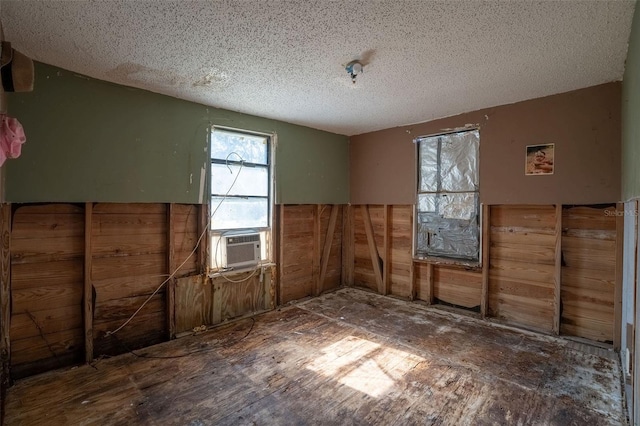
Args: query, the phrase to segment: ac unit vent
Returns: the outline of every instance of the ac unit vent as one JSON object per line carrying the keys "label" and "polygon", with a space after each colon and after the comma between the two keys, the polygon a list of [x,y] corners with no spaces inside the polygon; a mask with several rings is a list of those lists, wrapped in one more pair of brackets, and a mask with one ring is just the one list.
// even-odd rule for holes
{"label": "ac unit vent", "polygon": [[260,241],[260,234],[256,233],[250,234],[240,234],[225,236],[222,237],[222,268],[236,268],[254,266],[259,263],[261,258]]}

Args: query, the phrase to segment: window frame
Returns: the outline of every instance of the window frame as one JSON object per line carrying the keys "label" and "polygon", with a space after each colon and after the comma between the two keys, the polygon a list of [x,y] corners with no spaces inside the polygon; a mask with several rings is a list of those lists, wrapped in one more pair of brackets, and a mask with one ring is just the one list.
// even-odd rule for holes
{"label": "window frame", "polygon": [[[480,200],[480,172],[479,168],[480,160],[480,127],[465,127],[446,132],[419,136],[414,139],[415,150],[416,182],[415,188],[416,200],[414,205],[412,257],[416,261],[420,261],[438,264],[451,265],[459,265],[465,267],[477,268],[482,266],[483,250],[483,206]],[[477,258],[450,256],[444,254],[426,253],[418,250],[419,224],[419,197],[423,194],[433,194],[437,197],[441,194],[457,194],[455,193],[475,194],[476,200],[474,212],[477,223],[477,229],[478,253]],[[477,184],[474,191],[448,191],[442,189],[440,171],[442,159],[438,154],[437,163],[438,172],[437,181],[437,191],[421,191],[421,164],[420,143],[423,139],[439,137],[445,137],[450,135],[476,131],[478,135],[478,150],[476,156],[476,162]]]}
{"label": "window frame", "polygon": [[[208,158],[209,156],[207,175],[208,198],[207,202],[209,214],[207,218],[208,222],[210,252],[208,256],[210,270],[214,273],[222,273],[224,268],[217,266],[213,247],[220,243],[213,243],[214,239],[220,240],[226,235],[233,233],[253,232],[260,233],[262,246],[266,247],[258,267],[262,267],[274,263],[274,248],[273,225],[275,206],[275,149],[277,138],[276,133],[267,133],[223,126],[214,125],[209,128]],[[268,190],[268,196],[257,196],[214,194],[212,186],[212,164],[248,167],[266,168],[267,172]],[[212,203],[212,197],[231,199],[235,198],[240,199],[267,199],[267,226],[251,226],[236,228],[227,228],[213,229],[212,224],[212,213],[217,206]],[[224,159],[214,158],[211,154],[212,150],[213,136],[215,131],[265,138],[267,143],[266,164],[255,163],[236,159]]]}

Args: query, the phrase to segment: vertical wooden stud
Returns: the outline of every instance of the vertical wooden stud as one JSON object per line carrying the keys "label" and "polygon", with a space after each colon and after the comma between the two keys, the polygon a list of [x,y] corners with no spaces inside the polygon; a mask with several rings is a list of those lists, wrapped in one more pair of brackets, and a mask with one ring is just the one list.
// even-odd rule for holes
{"label": "vertical wooden stud", "polygon": [[409,297],[412,301],[418,299],[418,293],[417,284],[416,280],[415,273],[416,264],[413,259],[414,249],[415,228],[414,227],[414,213],[415,209],[411,207],[410,212],[410,222],[412,225],[412,244],[410,253],[411,259],[410,257],[409,281],[410,289],[410,293]]}
{"label": "vertical wooden stud", "polygon": [[317,203],[314,213],[313,249],[313,263],[312,267],[313,275],[313,284],[312,295],[317,296],[320,294],[321,283],[320,282],[320,273],[321,253],[320,251],[322,234],[321,229],[321,223],[322,205]]}
{"label": "vertical wooden stud", "polygon": [[410,300],[412,301],[417,299],[417,292],[415,276],[415,262],[411,259],[409,267],[409,284],[410,288],[409,299]]}
{"label": "vertical wooden stud", "polygon": [[562,247],[561,243],[562,239],[562,204],[556,204],[555,243],[555,257],[554,280],[554,308],[553,331],[556,335],[560,335],[561,311],[561,287],[562,265]]}
{"label": "vertical wooden stud", "polygon": [[362,214],[364,222],[368,245],[373,269],[378,291],[378,293],[383,294],[384,290],[383,285],[382,272],[380,268],[379,256],[376,244],[372,223],[367,205],[361,205]]}
{"label": "vertical wooden stud", "polygon": [[[175,253],[175,222],[174,218],[175,206],[173,203],[167,204],[167,244],[167,260],[169,280],[166,284],[166,303],[167,321],[168,337],[170,340],[175,338],[176,332],[175,299],[175,290],[176,282],[175,277],[171,276],[175,271],[176,266]],[[198,247],[199,251],[198,256],[199,269],[201,260],[200,247]]]}
{"label": "vertical wooden stud", "polygon": [[284,239],[285,205],[281,203],[278,207],[278,233],[279,237],[278,252],[278,260],[277,264],[278,272],[278,277],[276,289],[276,298],[278,306],[282,304],[282,293],[284,273]]}
{"label": "vertical wooden stud", "polygon": [[209,280],[211,287],[212,301],[212,324],[218,324],[222,322],[222,295],[221,289],[224,284],[223,279],[219,277],[213,278],[206,277],[205,279]]}
{"label": "vertical wooden stud", "polygon": [[331,211],[327,233],[325,239],[321,261],[321,265],[319,283],[319,293],[321,293],[323,288],[331,252],[332,244],[336,226],[337,218],[339,207],[335,205],[331,207]]}
{"label": "vertical wooden stud", "polygon": [[[209,262],[208,256],[210,236],[205,234],[201,239],[197,251],[197,263],[198,273],[202,274],[206,273],[208,269],[207,266]],[[198,206],[198,223],[197,236],[199,239],[201,235],[209,230],[209,215],[208,210],[209,206],[205,203]]]}
{"label": "vertical wooden stud", "polygon": [[488,314],[489,286],[489,279],[490,259],[489,255],[490,245],[490,207],[483,203],[482,210],[482,274],[481,303],[481,314],[482,318],[486,318]]}
{"label": "vertical wooden stud", "polygon": [[88,364],[93,361],[93,289],[91,277],[92,263],[92,225],[93,203],[88,201],[85,205],[85,227],[84,232],[85,242],[84,265],[83,309],[84,319],[85,360]]}
{"label": "vertical wooden stud", "polygon": [[383,207],[383,218],[384,222],[383,241],[383,263],[382,280],[383,284],[382,287],[383,289],[382,294],[387,295],[391,293],[390,272],[391,265],[390,260],[390,232],[389,228],[390,212],[390,206],[385,204]]}
{"label": "vertical wooden stud", "polygon": [[1,243],[0,254],[1,258],[0,269],[0,361],[1,365],[0,376],[0,425],[4,418],[4,404],[6,391],[10,383],[10,356],[11,352],[10,345],[10,268],[11,264],[10,259],[11,224],[12,216],[10,204],[0,204],[0,229]]}
{"label": "vertical wooden stud", "polygon": [[622,292],[623,268],[624,226],[624,203],[617,203],[616,210],[616,251],[614,299],[614,337],[613,344],[615,349],[619,351],[621,349],[622,315]]}
{"label": "vertical wooden stud", "polygon": [[343,209],[342,249],[342,276],[341,278],[343,286],[352,286],[354,278],[354,240],[353,217],[354,213],[353,208],[350,204],[346,204]]}
{"label": "vertical wooden stud", "polygon": [[434,296],[434,265],[431,263],[427,263],[427,275],[426,279],[427,283],[427,293],[425,298],[428,304],[433,304],[435,299]]}

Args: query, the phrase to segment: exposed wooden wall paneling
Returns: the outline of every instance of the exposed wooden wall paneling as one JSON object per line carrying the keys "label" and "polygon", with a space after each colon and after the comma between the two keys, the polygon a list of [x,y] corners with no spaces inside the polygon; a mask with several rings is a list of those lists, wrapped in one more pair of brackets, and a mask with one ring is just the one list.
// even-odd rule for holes
{"label": "exposed wooden wall paneling", "polygon": [[342,249],[342,286],[352,286],[354,277],[354,241],[353,212],[353,207],[349,204],[343,208]]}
{"label": "exposed wooden wall paneling", "polygon": [[562,262],[562,283],[561,294],[562,306],[560,328],[561,334],[570,335],[613,344],[615,339],[615,323],[617,256],[618,220],[616,216],[616,205],[604,206],[576,206],[563,209]]}
{"label": "exposed wooden wall paneling", "polygon": [[[166,279],[169,268],[167,238],[168,232],[168,205],[164,203],[142,203],[132,204],[110,203],[96,203],[93,207],[92,232],[92,279],[96,292],[94,319],[94,355],[114,355],[167,340],[167,287],[159,287]],[[149,302],[116,334],[106,334],[126,322],[149,297]],[[117,290],[118,282],[128,282],[131,286]],[[139,284],[138,277],[143,277],[144,287]],[[157,289],[157,294],[150,296]]]}
{"label": "exposed wooden wall paneling", "polygon": [[490,209],[489,293],[488,314],[512,324],[546,332],[553,332],[555,275],[556,256],[556,210],[554,205],[492,205]]}
{"label": "exposed wooden wall paneling", "polygon": [[382,274],[380,267],[378,249],[375,240],[373,228],[368,207],[367,205],[361,205],[361,210],[364,222],[364,226],[372,264],[377,285],[377,289],[380,294],[384,293]]}
{"label": "exposed wooden wall paneling", "polygon": [[622,292],[623,270],[623,258],[624,236],[624,203],[617,203],[616,208],[616,261],[615,276],[614,299],[614,337],[613,344],[615,349],[619,351],[621,349],[622,307]]}
{"label": "exposed wooden wall paneling", "polygon": [[1,366],[0,373],[0,424],[3,424],[4,416],[4,404],[6,391],[10,383],[10,356],[11,352],[10,343],[10,294],[11,288],[10,279],[11,257],[11,204],[0,204],[0,217],[1,219],[0,230],[1,243],[0,264],[0,359]]}
{"label": "exposed wooden wall paneling", "polygon": [[318,224],[317,217],[318,210],[316,205],[306,204],[308,205],[285,205],[283,233],[283,246],[287,246],[283,253],[281,264],[282,273],[281,288],[281,303],[285,304],[291,301],[314,295],[319,275],[319,256],[317,247],[318,241],[316,228]]}
{"label": "exposed wooden wall paneling", "polygon": [[449,303],[457,306],[472,309],[479,309],[481,301],[482,285],[482,271],[460,267],[459,265],[450,265],[436,264],[433,268],[433,297],[439,302]]}
{"label": "exposed wooden wall paneling", "polygon": [[175,206],[172,202],[167,205],[167,266],[168,280],[166,284],[166,300],[167,322],[168,339],[174,339],[176,334],[175,301],[175,289],[176,281],[173,275],[177,266],[175,254],[175,232],[176,230],[174,216],[175,210]]}
{"label": "exposed wooden wall paneling", "polygon": [[331,253],[331,249],[334,237],[336,225],[339,206],[335,205],[330,207],[331,213],[327,233],[324,244],[321,261],[321,267],[319,280],[318,287],[317,291],[321,292],[324,284],[325,279]]}
{"label": "exposed wooden wall paneling", "polygon": [[94,302],[93,297],[93,287],[91,277],[92,263],[92,227],[93,205],[92,201],[85,203],[85,236],[84,273],[83,308],[84,320],[85,359],[88,364],[93,360],[93,306]]}
{"label": "exposed wooden wall paneling", "polygon": [[9,322],[11,338],[11,376],[15,379],[57,368],[78,364],[86,361],[84,316],[85,272],[85,204],[38,204],[16,206],[12,213],[11,236],[11,294],[9,299],[11,316]]}
{"label": "exposed wooden wall paneling", "polygon": [[481,301],[481,317],[486,318],[488,314],[489,288],[489,279],[490,257],[489,253],[490,249],[490,207],[483,203],[482,210],[482,278]]}
{"label": "exposed wooden wall paneling", "polygon": [[390,238],[389,234],[390,206],[385,204],[383,207],[383,262],[382,279],[383,283],[382,287],[383,289],[382,294],[387,296],[390,292],[391,283],[389,277],[391,269],[391,264],[390,253],[391,249]]}
{"label": "exposed wooden wall paneling", "polygon": [[555,237],[555,255],[554,288],[554,307],[553,330],[554,334],[559,335],[560,333],[561,309],[561,291],[562,269],[562,205],[558,203],[555,207],[556,212]]}

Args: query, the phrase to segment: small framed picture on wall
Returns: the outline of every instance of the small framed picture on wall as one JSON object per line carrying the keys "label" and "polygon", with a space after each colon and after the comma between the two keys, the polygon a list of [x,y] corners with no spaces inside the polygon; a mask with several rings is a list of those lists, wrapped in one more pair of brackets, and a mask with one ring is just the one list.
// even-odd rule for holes
{"label": "small framed picture on wall", "polygon": [[554,173],[554,144],[544,144],[542,145],[530,145],[526,146],[525,175],[549,175]]}

